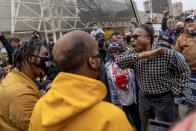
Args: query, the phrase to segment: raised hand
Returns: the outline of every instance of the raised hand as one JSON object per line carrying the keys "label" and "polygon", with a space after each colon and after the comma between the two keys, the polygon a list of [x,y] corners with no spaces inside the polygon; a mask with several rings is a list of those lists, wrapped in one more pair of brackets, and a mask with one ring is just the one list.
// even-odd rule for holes
{"label": "raised hand", "polygon": [[130,20],[132,24],[137,25],[138,25],[138,23],[136,19],[137,18],[133,18]]}
{"label": "raised hand", "polygon": [[165,10],[163,13],[163,17],[166,18],[169,16],[169,10]]}

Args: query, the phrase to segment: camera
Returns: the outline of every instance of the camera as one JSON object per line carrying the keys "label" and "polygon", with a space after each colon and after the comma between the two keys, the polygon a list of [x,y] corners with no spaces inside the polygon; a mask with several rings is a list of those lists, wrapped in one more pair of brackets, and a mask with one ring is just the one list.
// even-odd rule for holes
{"label": "camera", "polygon": [[39,32],[35,31],[32,33],[32,39],[40,39],[41,38]]}
{"label": "camera", "polygon": [[98,41],[98,46],[99,48],[103,48],[105,43],[105,41],[106,40],[102,39]]}
{"label": "camera", "polygon": [[40,37],[38,34],[34,34],[33,38],[35,39],[39,39]]}

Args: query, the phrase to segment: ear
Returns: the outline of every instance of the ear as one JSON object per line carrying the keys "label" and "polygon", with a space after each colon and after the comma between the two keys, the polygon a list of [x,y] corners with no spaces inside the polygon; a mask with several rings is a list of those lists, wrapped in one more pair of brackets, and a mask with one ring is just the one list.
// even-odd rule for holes
{"label": "ear", "polygon": [[97,61],[91,57],[89,57],[88,62],[89,67],[93,69],[96,69],[97,67]]}
{"label": "ear", "polygon": [[27,59],[29,62],[37,62],[37,59],[36,58],[32,56],[28,56]]}
{"label": "ear", "polygon": [[149,42],[151,42],[151,38],[149,37],[147,37],[147,42],[151,43]]}

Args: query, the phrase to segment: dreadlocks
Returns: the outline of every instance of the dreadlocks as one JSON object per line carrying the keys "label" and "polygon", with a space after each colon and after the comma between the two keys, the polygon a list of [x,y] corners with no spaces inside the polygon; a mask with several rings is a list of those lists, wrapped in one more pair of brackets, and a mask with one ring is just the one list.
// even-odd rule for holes
{"label": "dreadlocks", "polygon": [[21,65],[22,63],[26,64],[25,61],[26,60],[30,66],[31,64],[28,59],[29,56],[31,61],[32,55],[34,55],[36,54],[34,54],[36,50],[37,54],[36,55],[39,55],[41,47],[42,46],[43,46],[47,47],[45,42],[43,42],[39,40],[40,41],[36,41],[24,42],[16,48],[13,54],[12,60],[13,62],[13,66],[19,69],[20,71],[21,69]]}

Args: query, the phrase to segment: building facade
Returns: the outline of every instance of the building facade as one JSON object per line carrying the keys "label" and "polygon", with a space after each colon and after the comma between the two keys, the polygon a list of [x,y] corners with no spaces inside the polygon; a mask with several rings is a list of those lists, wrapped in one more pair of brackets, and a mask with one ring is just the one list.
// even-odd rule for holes
{"label": "building facade", "polygon": [[183,11],[183,7],[182,2],[177,2],[173,4],[173,16],[176,17],[181,15]]}
{"label": "building facade", "polygon": [[[160,24],[162,22],[163,14],[154,13],[150,14],[142,11],[137,11],[139,12],[139,16],[142,24],[143,24],[150,20],[151,22],[152,18],[153,20],[156,24]],[[152,17],[153,15],[153,18]]]}
{"label": "building facade", "polygon": [[173,14],[172,5],[171,0],[150,0],[152,8],[152,12],[155,13],[159,13],[160,14],[161,13],[162,15],[163,11],[168,10],[170,11],[170,16],[174,15]]}
{"label": "building facade", "polygon": [[185,14],[190,15],[196,15],[196,10],[187,10],[186,9]]}
{"label": "building facade", "polygon": [[30,35],[27,38],[28,40],[34,30],[43,33],[42,38],[45,36],[46,40],[48,40],[47,34],[50,33],[54,35],[54,41],[60,36],[69,31],[77,29],[83,29],[90,32],[92,29],[92,23],[97,22],[103,29],[110,28],[126,28],[131,27],[130,19],[135,17],[138,18],[137,14],[138,14],[136,9],[132,0],[72,0],[0,0],[0,32],[6,32],[9,34],[20,34],[24,36]]}
{"label": "building facade", "polygon": [[147,0],[143,2],[144,7],[144,11],[147,13],[150,13],[151,11],[150,0]]}

